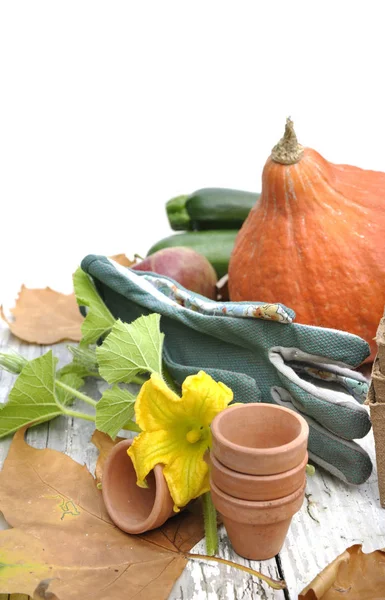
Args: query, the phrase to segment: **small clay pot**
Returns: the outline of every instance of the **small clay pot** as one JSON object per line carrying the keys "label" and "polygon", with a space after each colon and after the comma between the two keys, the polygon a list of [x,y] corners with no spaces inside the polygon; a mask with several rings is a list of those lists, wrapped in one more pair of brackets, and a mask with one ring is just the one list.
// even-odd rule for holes
{"label": "small clay pot", "polygon": [[271,475],[250,475],[231,470],[218,461],[214,455],[210,453],[211,474],[212,480],[217,487],[222,491],[231,496],[245,500],[263,501],[268,500],[272,500],[289,495],[302,486],[305,480],[306,474],[306,467],[308,459],[308,453],[306,452],[302,463],[290,470],[282,473]]}
{"label": "small clay pot", "polygon": [[113,522],[122,530],[131,534],[140,534],[163,525],[167,519],[176,514],[173,510],[173,502],[163,475],[163,469],[162,465],[156,465],[146,478],[149,487],[145,489],[136,485],[137,477],[133,464],[127,452],[132,440],[127,439],[120,442],[114,446],[106,461],[103,472],[102,485],[102,495],[108,513]]}
{"label": "small clay pot", "polygon": [[293,469],[303,462],[306,453],[309,430],[308,424],[303,417],[291,410],[277,405],[262,403],[252,403],[233,406],[218,414],[214,419],[211,425],[212,437],[212,453],[223,465],[237,472],[255,475],[271,475],[284,472]]}
{"label": "small clay pot", "polygon": [[305,483],[298,489],[290,495],[275,500],[258,502],[238,499],[222,492],[210,479],[212,499],[215,507],[222,517],[230,541],[235,551],[244,558],[255,560],[264,560],[272,558],[279,553],[282,547],[293,516],[301,507],[304,497]]}

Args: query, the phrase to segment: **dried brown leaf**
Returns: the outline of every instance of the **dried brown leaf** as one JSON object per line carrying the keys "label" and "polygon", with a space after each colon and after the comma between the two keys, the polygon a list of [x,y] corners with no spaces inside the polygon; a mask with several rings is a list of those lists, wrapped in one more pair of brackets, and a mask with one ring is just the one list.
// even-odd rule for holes
{"label": "dried brown leaf", "polygon": [[[142,600],[165,600],[188,561],[177,550],[187,550],[203,537],[202,516],[186,511],[170,520],[163,529],[141,536],[130,536],[117,529],[110,521],[94,479],[85,467],[80,465],[64,454],[50,449],[38,450],[25,443],[23,430],[15,435],[0,477],[0,510],[13,528],[0,532],[0,593],[23,593],[38,598],[44,589],[44,597],[62,600],[115,600],[119,598]],[[108,441],[100,438],[98,443],[106,448]]]}
{"label": "dried brown leaf", "polygon": [[[19,293],[15,307],[11,310],[14,320],[8,320],[1,305],[0,308],[0,316],[8,325],[12,333],[20,339],[27,342],[45,345],[51,345],[65,340],[80,341],[82,337],[81,326],[84,318],[81,314],[74,294],[65,295],[48,287],[44,289],[33,289],[27,288],[23,285]],[[123,266],[129,267],[135,264],[136,260],[129,260],[125,254],[118,254],[110,257]]]}
{"label": "dried brown leaf", "polygon": [[131,260],[123,253],[121,254],[114,255],[109,258],[113,259],[116,262],[123,266],[130,267],[135,264],[136,260]]}
{"label": "dried brown leaf", "polygon": [[385,596],[385,550],[377,550],[368,554],[362,553],[362,545],[353,545],[347,549],[323,570],[301,593],[298,600],[383,600]]}
{"label": "dried brown leaf", "polygon": [[54,291],[48,287],[44,289],[30,289],[22,285],[15,307],[11,311],[15,320],[10,321],[5,317],[2,306],[0,309],[0,315],[7,323],[12,333],[22,340],[32,343],[50,345],[64,340],[81,341],[81,326],[83,319],[80,313],[74,294],[67,295]]}
{"label": "dried brown leaf", "polygon": [[93,434],[91,440],[96,447],[99,451],[99,455],[97,461],[95,469],[95,476],[97,483],[101,483],[103,470],[106,459],[111,449],[119,442],[123,439],[118,437],[114,440],[106,434],[96,429]]}

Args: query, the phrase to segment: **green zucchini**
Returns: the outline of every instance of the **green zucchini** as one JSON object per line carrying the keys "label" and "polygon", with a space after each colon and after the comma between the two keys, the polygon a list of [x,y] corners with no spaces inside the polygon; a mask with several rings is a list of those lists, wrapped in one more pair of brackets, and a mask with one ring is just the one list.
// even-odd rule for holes
{"label": "green zucchini", "polygon": [[203,231],[180,233],[165,238],[156,243],[148,251],[147,255],[151,255],[160,250],[165,248],[179,246],[192,248],[207,258],[214,268],[219,279],[228,272],[228,264],[238,230],[213,230],[209,231]]}
{"label": "green zucchini", "polygon": [[190,217],[186,209],[186,201],[189,196],[184,195],[173,198],[166,203],[166,210],[168,218],[171,228],[175,231],[183,230],[184,231],[191,229],[190,223],[191,223]]}
{"label": "green zucchini", "polygon": [[261,194],[237,190],[218,188],[205,188],[196,191],[187,196],[179,196],[170,200],[166,204],[166,210],[171,228],[176,231],[181,230],[233,229],[240,229],[250,210],[255,205]]}

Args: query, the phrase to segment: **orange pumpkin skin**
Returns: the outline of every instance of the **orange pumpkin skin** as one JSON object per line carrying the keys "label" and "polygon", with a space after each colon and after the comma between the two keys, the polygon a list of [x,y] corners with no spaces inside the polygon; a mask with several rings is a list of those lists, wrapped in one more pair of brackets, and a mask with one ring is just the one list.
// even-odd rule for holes
{"label": "orange pumpkin skin", "polygon": [[295,164],[281,164],[269,157],[263,171],[261,196],[244,223],[236,239],[229,265],[229,298],[234,301],[248,301],[280,302],[295,310],[297,323],[340,329],[361,336],[371,345],[371,356],[366,361],[372,361],[376,352],[375,336],[379,321],[383,314],[385,302],[385,173],[365,170],[352,166],[331,164],[313,149],[305,148],[300,159]]}

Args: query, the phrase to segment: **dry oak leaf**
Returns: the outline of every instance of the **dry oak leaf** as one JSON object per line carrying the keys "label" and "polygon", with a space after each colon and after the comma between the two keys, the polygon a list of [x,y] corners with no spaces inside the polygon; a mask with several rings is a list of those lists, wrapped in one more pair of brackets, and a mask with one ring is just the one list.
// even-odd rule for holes
{"label": "dry oak leaf", "polygon": [[3,307],[0,307],[0,315],[5,320],[13,334],[22,340],[32,343],[50,345],[64,340],[81,341],[81,325],[84,319],[80,312],[74,294],[66,295],[48,288],[42,289],[30,289],[22,285],[15,307],[11,311],[14,317],[14,321],[10,321],[4,316]]}
{"label": "dry oak leaf", "polygon": [[[84,318],[81,314],[74,294],[65,295],[48,287],[44,289],[34,289],[26,288],[23,284],[17,298],[15,307],[11,310],[14,320],[10,321],[5,315],[2,305],[0,308],[0,316],[8,325],[12,333],[21,340],[31,343],[50,345],[66,340],[78,342],[82,339],[81,326]],[[118,254],[110,257],[123,266],[129,267],[135,264],[135,260],[129,260],[125,254]]]}
{"label": "dry oak leaf", "polygon": [[2,471],[0,473],[0,508],[12,529],[0,531],[0,593],[19,593],[36,597],[36,590],[49,583],[45,596],[65,600],[132,600],[165,600],[188,561],[178,550],[186,551],[203,537],[202,516],[186,511],[170,520],[163,529],[141,536],[131,536],[122,532],[111,523],[103,504],[101,492],[96,488],[96,482],[85,466],[80,465],[64,454],[50,449],[39,450],[31,447],[24,441],[24,431],[19,431],[15,435]]}
{"label": "dry oak leaf", "polygon": [[98,485],[102,482],[102,477],[104,465],[109,453],[115,445],[125,438],[118,437],[114,440],[106,434],[96,429],[95,430],[91,439],[92,442],[96,447],[99,451],[99,453],[95,469],[95,478]]}
{"label": "dry oak leaf", "polygon": [[131,260],[123,253],[115,255],[108,257],[110,258],[119,264],[126,267],[130,267],[136,263],[136,260]]}
{"label": "dry oak leaf", "polygon": [[300,594],[299,600],[384,600],[385,596],[385,550],[379,550],[366,554],[362,552],[362,546],[358,544],[348,548],[323,570]]}

